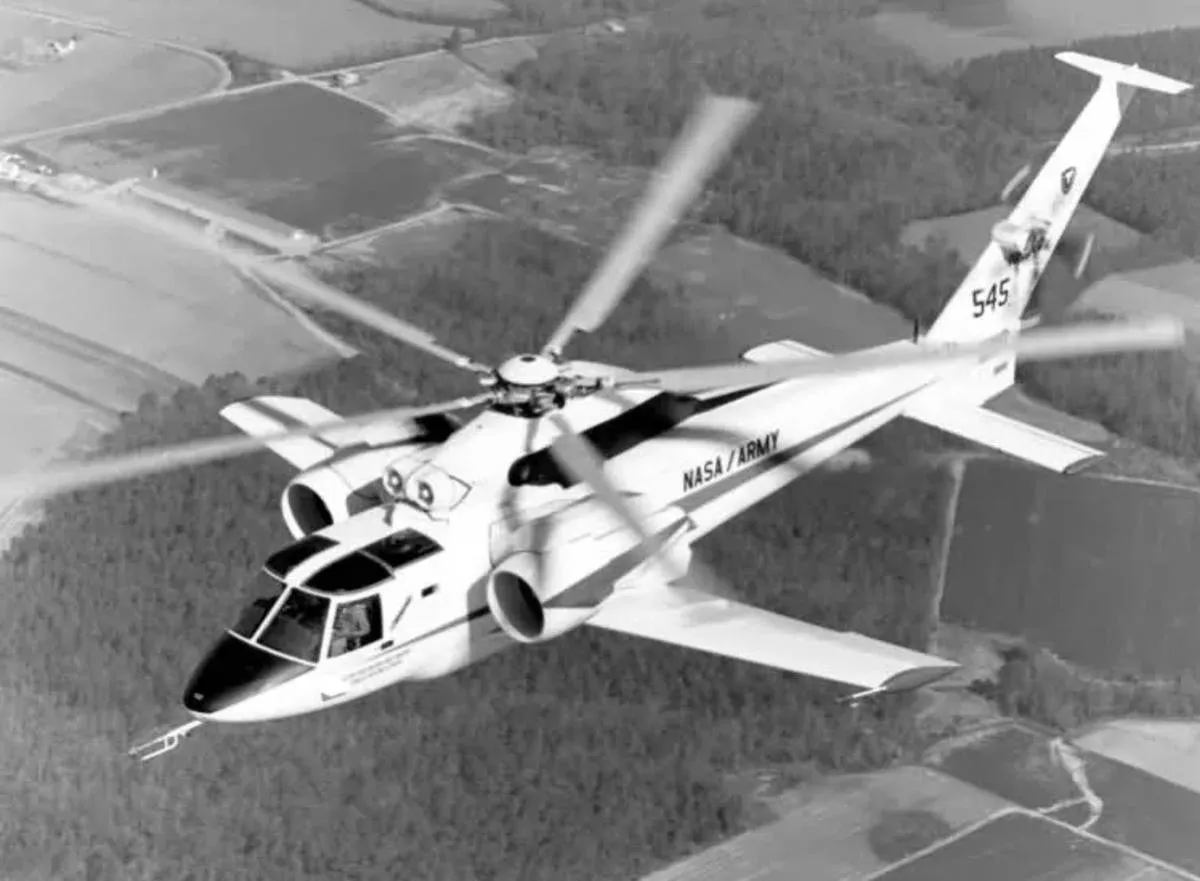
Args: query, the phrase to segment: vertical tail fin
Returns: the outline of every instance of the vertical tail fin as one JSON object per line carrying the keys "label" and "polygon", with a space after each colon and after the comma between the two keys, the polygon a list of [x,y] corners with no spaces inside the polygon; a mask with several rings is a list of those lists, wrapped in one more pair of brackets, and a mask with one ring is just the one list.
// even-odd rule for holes
{"label": "vertical tail fin", "polygon": [[[1022,316],[1032,293],[1108,147],[1136,87],[1177,95],[1192,85],[1139,68],[1075,52],[1059,52],[1055,58],[1101,77],[1096,90],[1007,218],[993,228],[991,241],[925,336],[931,340],[969,342],[1020,330]],[[1006,374],[1008,385],[1013,381],[1012,363],[1004,370],[996,370],[996,377]]]}

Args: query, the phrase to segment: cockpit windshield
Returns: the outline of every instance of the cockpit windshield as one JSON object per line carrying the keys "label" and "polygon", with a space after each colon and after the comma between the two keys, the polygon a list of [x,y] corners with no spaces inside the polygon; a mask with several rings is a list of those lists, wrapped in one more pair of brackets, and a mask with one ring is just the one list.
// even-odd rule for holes
{"label": "cockpit windshield", "polygon": [[232,631],[238,635],[250,640],[266,616],[275,604],[283,590],[284,585],[267,571],[259,569],[249,587],[249,591],[257,597],[242,612]]}
{"label": "cockpit windshield", "polygon": [[257,640],[261,645],[302,661],[316,663],[320,652],[330,602],[327,598],[293,587],[288,592],[278,609]]}

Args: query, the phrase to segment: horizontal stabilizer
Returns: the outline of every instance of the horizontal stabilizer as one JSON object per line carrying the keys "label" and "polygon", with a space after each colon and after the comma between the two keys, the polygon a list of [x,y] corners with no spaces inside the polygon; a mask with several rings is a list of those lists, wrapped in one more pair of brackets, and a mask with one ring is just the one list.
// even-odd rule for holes
{"label": "horizontal stabilizer", "polygon": [[959,668],[953,662],[853,633],[834,631],[690,588],[651,587],[618,592],[601,606],[600,611],[586,623],[591,626],[859,687],[866,692],[909,691],[943,678]]}
{"label": "horizontal stabilizer", "polygon": [[[429,434],[429,426],[420,422],[404,420],[340,428],[335,424],[319,435],[271,442],[264,445],[300,470],[308,469],[330,458],[341,449],[356,446],[375,446],[412,440]],[[251,398],[228,405],[219,412],[221,416],[252,437],[261,437],[297,428],[338,422],[343,417],[312,401],[297,397],[267,395]]]}
{"label": "horizontal stabilizer", "polygon": [[1014,457],[1060,473],[1074,473],[1104,456],[1102,452],[1021,421],[984,408],[967,404],[944,402],[934,398],[925,398],[918,401],[904,412],[905,416],[979,444],[990,447]]}
{"label": "horizontal stabilizer", "polygon": [[1135,65],[1127,65],[1109,60],[1072,51],[1064,51],[1056,54],[1056,58],[1065,63],[1103,78],[1108,78],[1127,85],[1173,95],[1179,94],[1192,88],[1191,84],[1145,70]]}

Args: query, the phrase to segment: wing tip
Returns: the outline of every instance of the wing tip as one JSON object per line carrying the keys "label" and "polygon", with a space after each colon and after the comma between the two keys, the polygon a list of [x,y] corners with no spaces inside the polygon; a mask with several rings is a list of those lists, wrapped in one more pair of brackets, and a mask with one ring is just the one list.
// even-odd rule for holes
{"label": "wing tip", "polygon": [[1070,464],[1064,469],[1062,473],[1069,476],[1077,474],[1091,467],[1107,457],[1105,453],[1097,452],[1092,455],[1084,457]]}

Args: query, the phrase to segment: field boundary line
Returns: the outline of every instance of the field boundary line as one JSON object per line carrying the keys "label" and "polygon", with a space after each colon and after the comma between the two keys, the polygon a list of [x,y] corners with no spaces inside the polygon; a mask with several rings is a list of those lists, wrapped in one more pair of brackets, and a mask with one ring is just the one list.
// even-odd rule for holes
{"label": "field boundary line", "polygon": [[1127,855],[1143,861],[1191,881],[1200,881],[1200,876],[1177,865],[1139,850],[1133,847],[1102,836],[1088,830],[1076,827],[1055,817],[1037,814],[1040,819],[1071,831],[1075,834],[1101,844],[1109,846]]}
{"label": "field boundary line", "polygon": [[342,358],[350,358],[360,354],[357,350],[323,327],[296,304],[250,273],[241,275],[248,281],[272,303],[286,313],[300,326],[320,342],[330,347],[336,355]]}
{"label": "field boundary line", "polygon": [[863,876],[859,881],[872,881],[885,875],[895,869],[915,862],[935,852],[943,847],[953,843],[965,837],[997,819],[1014,814],[1030,814],[1028,810],[1014,806],[999,810],[992,814],[964,826],[950,835],[920,849],[888,865]]}
{"label": "field boundary line", "polygon": [[[29,7],[0,0],[0,10],[63,24],[147,46],[154,46],[187,55],[205,62],[214,69],[218,76],[217,83],[202,95],[185,100],[225,93],[234,79],[231,68],[221,57],[207,50],[168,40],[146,37],[114,27],[108,23],[83,17],[75,17]],[[34,135],[22,135],[4,139],[8,142],[30,138]],[[157,108],[170,107],[174,102],[167,102]],[[105,117],[94,122],[105,122]]]}
{"label": "field boundary line", "polygon": [[935,623],[940,622],[940,608],[944,595],[945,581],[954,538],[957,516],[957,509],[966,475],[967,462],[961,457],[952,457],[947,464],[953,483],[947,495],[942,522],[942,538],[936,563],[936,571],[934,575],[934,593],[931,604],[932,619]]}

